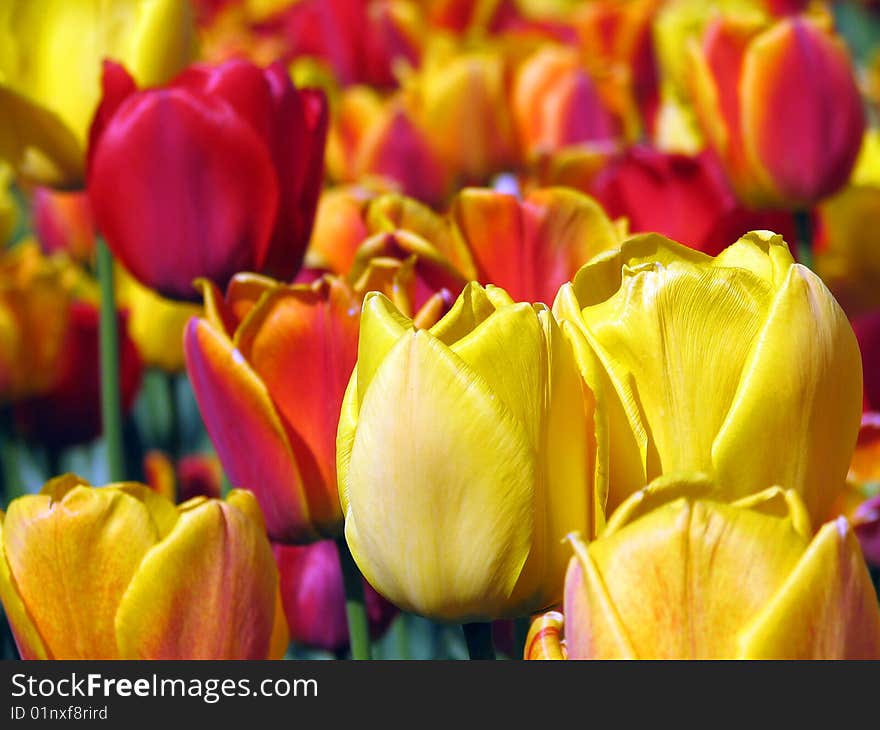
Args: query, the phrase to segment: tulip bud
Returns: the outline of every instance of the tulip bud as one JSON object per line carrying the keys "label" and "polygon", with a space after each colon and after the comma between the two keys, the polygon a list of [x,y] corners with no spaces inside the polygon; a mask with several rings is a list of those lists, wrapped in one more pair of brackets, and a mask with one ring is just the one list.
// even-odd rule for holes
{"label": "tulip bud", "polygon": [[738,499],[774,484],[799,492],[816,522],[822,519],[843,485],[861,419],[862,379],[859,351],[851,326],[833,297],[814,273],[794,262],[782,238],[767,232],[752,232],[713,258],[652,234],[626,240],[619,251],[597,257],[561,288],[553,307],[558,317],[573,326],[575,351],[588,385],[597,393],[600,448],[609,450],[609,510],[658,476],[683,470],[711,474],[720,500]]}
{"label": "tulip bud", "polygon": [[805,17],[788,17],[767,27],[752,20],[717,19],[706,31],[701,51],[694,50],[694,92],[703,129],[723,162],[729,177],[741,200],[752,206],[805,208],[838,190],[847,181],[860,147],[865,125],[864,114],[850,59],[843,41]]}
{"label": "tulip bud", "polygon": [[187,368],[205,426],[232,485],[254,491],[265,515],[269,534],[274,541],[289,543],[311,542],[321,536],[333,536],[342,530],[342,517],[336,486],[335,441],[340,405],[357,353],[359,301],[343,281],[329,277],[308,285],[284,285],[272,280],[245,274],[234,277],[224,300],[214,286],[203,283],[206,317],[190,319],[184,338]]}
{"label": "tulip bud", "polygon": [[369,294],[364,302],[357,364],[344,397],[337,440],[337,468],[340,496],[345,514],[345,535],[355,561],[370,584],[396,605],[436,619],[464,622],[519,616],[559,600],[565,560],[561,537],[574,528],[591,534],[601,509],[601,499],[593,493],[592,394],[583,389],[569,345],[548,309],[542,305],[514,304],[504,290],[471,283],[464,290],[450,311],[430,329],[417,329],[381,294]]}
{"label": "tulip bud", "polygon": [[305,253],[321,183],[327,108],[322,92],[295,89],[280,63],[263,70],[246,62],[232,61],[215,68],[192,66],[166,87],[137,91],[123,68],[108,63],[104,77],[105,96],[93,126],[88,191],[98,225],[119,260],[143,284],[174,300],[198,298],[191,282],[202,276],[223,287],[240,270],[267,272],[286,279],[293,278]]}
{"label": "tulip bud", "polygon": [[[273,548],[279,572],[281,596],[292,642],[337,653],[346,650],[350,644],[345,608],[345,594],[342,571],[337,548],[332,540],[322,540],[307,546],[287,546],[276,544]],[[363,581],[365,603],[372,639],[379,639],[383,634],[399,611],[380,596],[367,582]]]}
{"label": "tulip bud", "polygon": [[731,506],[704,497],[715,489],[707,482],[666,480],[654,483],[625,502],[611,518],[600,538],[588,544],[575,535],[571,540],[574,551],[566,577],[563,615],[551,613],[534,621],[526,646],[526,659],[587,659],[638,658],[658,659],[739,658],[790,659],[880,659],[880,609],[853,530],[844,517],[824,525],[813,538],[798,494],[775,487]]}
{"label": "tulip bud", "polygon": [[50,480],[40,494],[16,498],[0,521],[0,597],[23,659],[262,659],[279,656],[286,647],[286,626],[276,611],[278,576],[257,503],[250,493],[235,490],[224,501],[197,499],[177,507],[142,484],[120,483],[96,490],[72,474]]}
{"label": "tulip bud", "polygon": [[98,4],[58,3],[51,0],[7,0],[0,9],[0,26],[4,28],[3,53],[0,62],[0,118],[6,120],[0,129],[0,156],[10,161],[24,177],[41,184],[66,187],[80,185],[84,178],[84,162],[89,126],[100,98],[100,71],[102,60],[110,58],[126,65],[141,85],[164,83],[192,58],[194,47],[193,17],[189,4],[173,0],[120,0],[113,3],[113,13]]}

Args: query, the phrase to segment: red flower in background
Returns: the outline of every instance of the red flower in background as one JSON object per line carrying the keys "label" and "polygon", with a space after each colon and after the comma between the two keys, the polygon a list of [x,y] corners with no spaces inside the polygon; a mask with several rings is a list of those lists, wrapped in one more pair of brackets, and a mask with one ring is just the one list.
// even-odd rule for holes
{"label": "red flower in background", "polygon": [[327,118],[326,100],[320,91],[295,89],[281,63],[264,70],[246,61],[230,61],[214,68],[196,65],[185,70],[166,87],[137,91],[133,80],[121,66],[107,62],[104,73],[104,96],[93,123],[89,156],[88,191],[97,223],[114,253],[138,280],[169,298],[198,300],[192,281],[203,276],[224,287],[235,272],[246,270],[270,273],[282,279],[292,279],[302,262],[322,181]]}
{"label": "red flower in background", "polygon": [[724,180],[723,172],[713,156],[706,154],[695,156],[663,152],[650,148],[636,146],[612,161],[596,178],[590,190],[612,217],[626,217],[631,232],[657,232],[692,248],[714,256],[750,230],[767,229],[781,233],[792,247],[796,241],[794,222],[790,212],[750,210],[742,206]]}
{"label": "red flower in background", "polygon": [[[342,572],[337,548],[332,540],[323,540],[307,546],[289,546],[274,544],[273,548],[279,571],[281,599],[287,619],[291,640],[300,644],[333,652],[341,652],[349,646],[349,638],[345,607],[345,596]],[[363,581],[365,602],[372,639],[380,638],[398,613],[398,609],[378,594],[367,582]]]}

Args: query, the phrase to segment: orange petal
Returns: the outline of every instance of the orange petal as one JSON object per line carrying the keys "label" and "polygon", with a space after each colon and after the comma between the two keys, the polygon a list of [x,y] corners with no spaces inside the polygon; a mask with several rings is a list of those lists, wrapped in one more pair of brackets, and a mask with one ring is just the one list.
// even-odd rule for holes
{"label": "orange petal", "polygon": [[273,291],[242,325],[237,342],[240,351],[268,389],[274,403],[296,436],[291,442],[306,492],[312,521],[322,533],[332,537],[341,527],[342,516],[336,487],[335,444],[341,401],[357,358],[358,331],[360,308],[357,298],[342,280],[329,277],[312,286],[287,287]]}
{"label": "orange petal", "polygon": [[158,539],[158,529],[144,504],[119,489],[76,486],[71,489],[57,502],[48,495],[25,496],[11,503],[3,527],[3,546],[12,578],[37,630],[44,638],[47,652],[56,659],[114,659],[119,657],[113,626],[118,605],[143,557]]}
{"label": "orange petal", "polygon": [[144,659],[266,659],[273,631],[278,580],[270,545],[251,516],[231,504],[210,500],[196,500],[193,506],[184,509],[172,532],[146,554],[120,604],[115,623],[115,632],[121,657]]}
{"label": "orange petal", "polygon": [[270,536],[281,542],[311,541],[316,537],[301,479],[290,440],[288,430],[277,412],[265,385],[228,338],[204,320],[194,318],[188,325],[185,335],[185,349],[188,371],[206,428],[228,475],[234,486],[253,490],[262,507]]}

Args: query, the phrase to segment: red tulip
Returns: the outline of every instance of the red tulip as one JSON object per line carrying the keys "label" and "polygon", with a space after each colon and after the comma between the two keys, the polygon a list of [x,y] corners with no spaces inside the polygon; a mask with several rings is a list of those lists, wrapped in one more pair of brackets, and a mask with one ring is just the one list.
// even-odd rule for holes
{"label": "red tulip", "polygon": [[264,70],[246,61],[230,61],[217,67],[191,66],[167,86],[139,91],[123,67],[112,63],[104,64],[104,96],[92,126],[88,187],[96,220],[112,250],[139,281],[173,299],[199,299],[193,280],[204,277],[223,287],[238,270],[263,272],[291,280],[300,266],[308,240],[323,174],[323,154],[327,122],[326,102],[322,92],[295,89],[281,63]]}
{"label": "red tulip", "polygon": [[[307,546],[287,546],[275,544],[273,548],[279,571],[281,599],[287,619],[291,640],[300,644],[333,652],[341,652],[349,646],[349,638],[345,607],[345,592],[337,547],[332,540],[323,540]],[[372,639],[381,637],[399,610],[378,594],[368,583],[364,581],[365,600]]]}
{"label": "red tulip", "polygon": [[[100,378],[98,356],[98,310],[92,303],[75,302],[71,305],[70,318],[63,346],[59,372],[49,391],[21,402],[15,406],[16,420],[21,431],[29,438],[53,448],[61,448],[90,441],[101,433]],[[127,411],[132,405],[141,381],[142,364],[136,348],[128,335],[124,316],[119,315],[122,407]]]}
{"label": "red tulip", "polygon": [[631,232],[657,232],[685,245],[713,256],[750,230],[766,228],[782,233],[791,244],[795,241],[793,220],[790,213],[777,211],[751,211],[739,204],[723,177],[723,172],[714,158],[706,154],[695,156],[666,153],[646,147],[633,147],[611,163],[598,175],[589,191],[599,200],[611,216],[627,218]]}
{"label": "red tulip", "polygon": [[408,16],[405,5],[381,0],[300,0],[287,10],[283,19],[283,30],[294,57],[305,56],[317,57],[328,63],[344,85],[360,83],[376,86],[395,86],[394,65],[401,60],[415,66],[419,55],[418,28],[414,16]]}
{"label": "red tulip", "polygon": [[852,322],[853,328],[856,335],[861,353],[864,378],[864,408],[869,411],[880,411],[880,311],[876,311],[860,317]]}

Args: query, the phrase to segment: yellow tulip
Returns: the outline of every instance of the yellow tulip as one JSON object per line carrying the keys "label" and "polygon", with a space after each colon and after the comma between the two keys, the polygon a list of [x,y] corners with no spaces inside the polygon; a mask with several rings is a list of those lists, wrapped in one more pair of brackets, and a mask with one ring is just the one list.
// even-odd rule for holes
{"label": "yellow tulip", "polygon": [[705,498],[716,488],[699,477],[660,480],[628,499],[611,518],[600,538],[588,544],[575,535],[571,540],[575,552],[567,571],[563,614],[552,612],[535,620],[526,643],[526,659],[644,658],[669,659],[722,658],[805,659],[880,659],[880,609],[858,543],[845,517],[824,525],[813,538],[804,506],[796,492],[773,488],[731,505]]}
{"label": "yellow tulip", "polygon": [[234,489],[225,501],[195,498],[177,507],[144,485],[125,482],[95,489],[70,473],[47,483],[39,495],[28,495],[12,501],[5,517],[0,512],[0,597],[23,659],[261,659],[280,656],[286,647],[287,629],[279,603],[278,575],[259,508],[252,494]]}
{"label": "yellow tulip", "polygon": [[600,464],[608,464],[609,511],[657,476],[678,471],[698,471],[713,475],[717,498],[726,501],[744,497],[773,484],[798,491],[816,522],[825,515],[844,483],[860,422],[862,394],[861,359],[853,330],[839,306],[817,275],[794,261],[782,237],[766,232],[751,232],[713,258],[653,234],[630,238],[619,250],[597,256],[560,290],[554,305],[556,316],[572,324],[574,348],[587,383],[597,395]]}
{"label": "yellow tulip", "polygon": [[184,368],[183,335],[187,323],[191,317],[202,316],[203,310],[201,305],[167,299],[139,283],[121,267],[116,267],[117,295],[121,306],[127,308],[129,313],[128,330],[145,364],[157,367],[169,372],[178,372]]}
{"label": "yellow tulip", "polygon": [[82,182],[88,130],[101,96],[101,64],[106,57],[123,63],[141,87],[165,82],[191,59],[194,46],[194,31],[190,4],[179,0],[115,0],[111,3],[99,0],[6,0],[0,4],[0,116],[4,121],[0,131],[0,158],[7,158],[26,179],[54,186],[76,186]]}
{"label": "yellow tulip", "polygon": [[545,305],[515,304],[503,290],[470,283],[447,314],[429,329],[418,329],[381,294],[368,294],[363,307],[357,364],[343,402],[337,440],[337,468],[341,503],[346,514],[345,535],[355,560],[369,582],[396,605],[437,619],[463,622],[521,615],[544,608],[559,600],[567,555],[560,539],[572,529],[591,534],[599,511],[593,496],[592,395],[583,389],[568,342]]}

